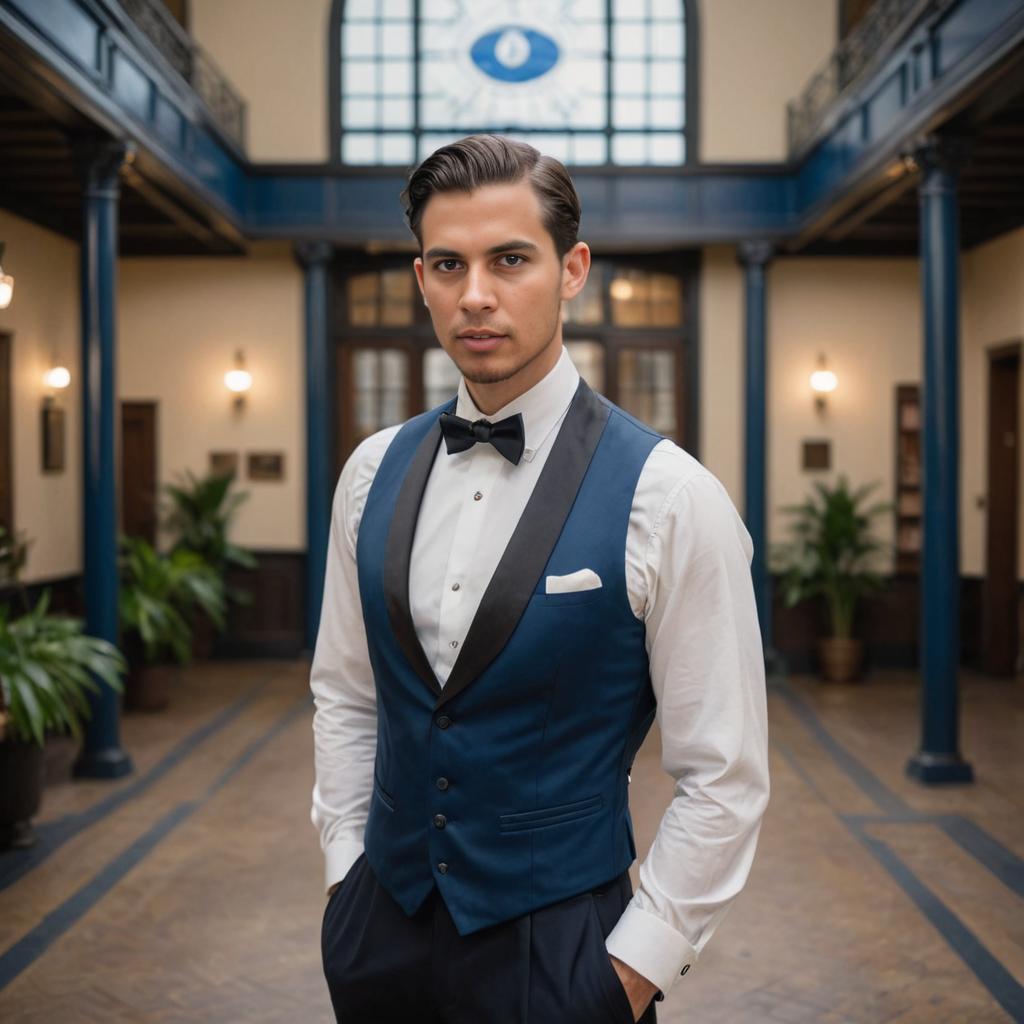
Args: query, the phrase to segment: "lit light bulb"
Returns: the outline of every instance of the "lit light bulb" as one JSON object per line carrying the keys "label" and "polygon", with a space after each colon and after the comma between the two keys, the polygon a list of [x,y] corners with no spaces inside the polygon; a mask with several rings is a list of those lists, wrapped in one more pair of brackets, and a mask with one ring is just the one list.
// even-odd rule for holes
{"label": "lit light bulb", "polygon": [[54,366],[45,373],[45,383],[50,387],[56,389],[61,389],[65,388],[69,385],[71,378],[70,372],[64,366]]}
{"label": "lit light bulb", "polygon": [[224,377],[224,381],[227,388],[231,391],[237,393],[243,393],[249,390],[252,385],[252,376],[248,371],[240,369],[236,369],[227,372]]}
{"label": "lit light bulb", "polygon": [[810,384],[812,389],[817,393],[827,393],[836,390],[837,384],[837,377],[833,371],[820,369],[813,372],[810,377]]}
{"label": "lit light bulb", "polygon": [[14,279],[12,275],[4,275],[0,267],[0,309],[6,309],[10,304],[13,297],[14,283]]}

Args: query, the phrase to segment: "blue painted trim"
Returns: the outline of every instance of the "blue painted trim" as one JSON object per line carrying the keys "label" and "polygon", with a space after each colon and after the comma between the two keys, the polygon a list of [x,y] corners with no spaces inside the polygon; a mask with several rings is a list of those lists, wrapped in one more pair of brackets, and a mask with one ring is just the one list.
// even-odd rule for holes
{"label": "blue painted trim", "polygon": [[[586,212],[583,231],[594,244],[690,245],[735,242],[748,238],[791,238],[808,231],[856,189],[875,180],[911,137],[946,120],[962,97],[1024,40],[1024,0],[957,0],[941,19],[920,25],[881,67],[835,110],[827,135],[798,163],[779,165],[778,171],[689,167],[658,173],[579,168],[574,174]],[[307,173],[262,172],[215,130],[195,94],[169,68],[114,0],[0,0],[0,24],[6,47],[108,133],[138,142],[141,169],[164,177],[239,231],[259,238],[323,238],[338,242],[409,241],[397,200],[406,170],[341,173],[329,165]]]}
{"label": "blue painted trim", "polygon": [[10,886],[43,863],[66,843],[140,796],[185,760],[196,748],[237,719],[269,685],[269,680],[255,686],[241,698],[184,738],[168,753],[142,776],[113,792],[86,810],[35,826],[36,843],[29,848],[8,850],[0,860],[0,891]]}
{"label": "blue painted trim", "polygon": [[290,724],[300,713],[309,710],[310,697],[303,695],[267,730],[252,742],[238,758],[213,782],[199,799],[182,803],[169,812],[84,885],[0,956],[0,991],[40,957],[86,913],[114,888],[128,872],[144,860],[157,846],[232,779],[264,746]]}

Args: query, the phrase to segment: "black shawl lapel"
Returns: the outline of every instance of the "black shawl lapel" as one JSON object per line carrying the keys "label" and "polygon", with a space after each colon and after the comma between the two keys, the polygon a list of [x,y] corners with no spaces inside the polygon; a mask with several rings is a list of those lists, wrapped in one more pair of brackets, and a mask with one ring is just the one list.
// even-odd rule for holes
{"label": "black shawl lapel", "polygon": [[[452,698],[481,674],[503,649],[521,618],[564,525],[611,411],[580,377],[578,388],[529,500],[484,594],[455,665],[438,698],[437,706]],[[424,482],[431,458],[424,456]],[[408,555],[407,551],[404,563],[407,577]],[[416,463],[420,463],[422,453],[417,453]],[[410,472],[406,485],[416,473]],[[417,495],[423,492],[420,484]]]}
{"label": "black shawl lapel", "polygon": [[[441,694],[442,688],[419,641],[411,615],[409,595],[409,572],[415,529],[424,491],[442,437],[439,421],[432,425],[419,445],[410,464],[400,490],[389,530],[384,570],[384,587],[388,612],[394,634],[403,652],[411,665],[436,696]],[[446,410],[451,411],[455,406],[454,399]]]}

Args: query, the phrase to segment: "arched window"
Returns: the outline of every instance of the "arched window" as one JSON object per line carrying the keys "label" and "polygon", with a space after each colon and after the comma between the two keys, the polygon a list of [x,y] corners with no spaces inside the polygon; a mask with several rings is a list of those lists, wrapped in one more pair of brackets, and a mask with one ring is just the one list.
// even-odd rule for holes
{"label": "arched window", "polygon": [[493,131],[524,139],[570,165],[682,165],[694,158],[696,60],[695,0],[520,0],[514,3],[479,0],[334,0],[331,22],[331,125],[334,161],[359,165],[412,165],[442,144],[474,132]]}

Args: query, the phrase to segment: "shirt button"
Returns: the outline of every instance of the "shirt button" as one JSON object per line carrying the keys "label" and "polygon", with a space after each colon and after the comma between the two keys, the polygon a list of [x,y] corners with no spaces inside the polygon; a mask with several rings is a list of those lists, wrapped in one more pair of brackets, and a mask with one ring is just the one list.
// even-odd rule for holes
{"label": "shirt button", "polygon": [[446,823],[446,816],[442,814],[435,814],[433,818],[433,823],[436,827],[440,829],[445,827]]}
{"label": "shirt button", "polygon": [[475,501],[479,501],[483,498],[482,492],[478,491],[473,496]]}
{"label": "shirt button", "polygon": [[436,781],[436,785],[439,790],[446,790],[449,786],[449,781],[444,777],[439,777]]}
{"label": "shirt button", "polygon": [[456,640],[452,640],[450,643],[450,647],[454,649],[458,647],[459,642]]}
{"label": "shirt button", "polygon": [[460,589],[460,583],[456,582],[451,587],[452,591],[459,591]]}
{"label": "shirt button", "polygon": [[439,873],[446,874],[448,870],[448,866],[446,862],[439,862],[437,866]]}
{"label": "shirt button", "polygon": [[440,729],[447,729],[451,723],[451,719],[446,715],[442,714],[437,718],[436,722]]}
{"label": "shirt button", "polygon": [[681,971],[681,976],[684,976],[689,970],[691,965],[687,964],[685,965],[684,965]]}

